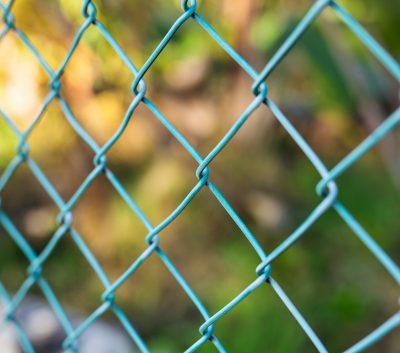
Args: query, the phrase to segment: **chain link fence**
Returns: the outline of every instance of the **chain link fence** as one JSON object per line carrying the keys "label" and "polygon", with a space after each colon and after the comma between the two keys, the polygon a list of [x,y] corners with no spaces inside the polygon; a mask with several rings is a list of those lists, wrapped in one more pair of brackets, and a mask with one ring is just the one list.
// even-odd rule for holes
{"label": "chain link fence", "polygon": [[[149,352],[149,348],[134,325],[115,301],[117,289],[129,278],[152,256],[158,256],[182,288],[205,320],[199,329],[199,337],[185,352],[193,352],[206,344],[212,344],[220,352],[226,352],[223,342],[215,334],[214,328],[218,320],[243,301],[261,286],[268,286],[278,296],[319,352],[327,352],[323,338],[319,337],[273,276],[272,264],[282,253],[295,244],[320,217],[330,209],[335,210],[353,232],[399,285],[400,281],[400,269],[374,240],[338,198],[339,191],[335,181],[400,123],[400,108],[396,109],[381,125],[335,166],[329,170],[276,104],[269,98],[267,80],[269,76],[296,44],[306,30],[323,11],[329,11],[340,18],[344,23],[396,80],[400,81],[400,66],[360,24],[357,20],[335,1],[317,0],[259,73],[197,12],[198,5],[195,0],[182,1],[182,14],[171,27],[141,68],[137,68],[112,35],[97,17],[96,6],[92,0],[84,0],[82,7],[82,23],[61,65],[56,71],[49,65],[24,32],[18,28],[13,13],[14,0],[0,3],[3,26],[0,33],[0,40],[13,32],[47,73],[50,82],[48,93],[37,116],[26,130],[21,131],[8,113],[0,109],[0,117],[9,127],[18,139],[19,144],[14,157],[0,177],[0,192],[4,189],[20,166],[26,165],[59,209],[57,229],[41,253],[36,253],[2,207],[0,193],[0,224],[30,262],[26,279],[17,292],[11,295],[0,281],[0,296],[6,306],[3,325],[13,325],[17,331],[20,345],[25,352],[33,353],[34,349],[22,327],[15,316],[15,312],[34,285],[38,286],[54,311],[66,335],[62,349],[66,352],[79,352],[79,337],[106,312],[113,312],[141,352]],[[264,249],[219,189],[210,179],[213,159],[223,150],[254,112],[262,105],[267,106],[277,120],[300,148],[322,178],[315,189],[321,200],[303,222],[274,249]],[[253,81],[252,92],[255,97],[225,135],[205,157],[200,154],[146,95],[145,76],[180,27],[184,26],[189,21],[195,22],[230,56]],[[210,313],[200,298],[186,281],[163,249],[160,233],[174,221],[203,188],[208,188],[239,228],[259,258],[259,264],[255,270],[255,280],[239,293],[232,293],[232,300],[215,313]],[[159,224],[152,224],[107,164],[107,154],[120,138],[140,105],[145,105],[198,164],[195,172],[198,182],[171,214]],[[90,27],[94,27],[111,46],[132,74],[132,100],[118,129],[104,145],[99,146],[78,121],[60,91],[61,85],[60,81],[83,36]],[[96,258],[74,226],[74,206],[94,181],[102,173],[148,230],[146,238],[147,248],[115,282],[111,282]],[[39,123],[52,101],[58,101],[65,118],[80,138],[95,154],[92,171],[68,201],[63,199],[30,154],[28,139],[34,129],[40,129]],[[74,327],[55,293],[42,274],[42,268],[63,237],[70,237],[104,285],[102,304],[85,319],[78,327]],[[346,350],[347,353],[362,351],[400,326],[400,312],[396,312],[378,327]]]}

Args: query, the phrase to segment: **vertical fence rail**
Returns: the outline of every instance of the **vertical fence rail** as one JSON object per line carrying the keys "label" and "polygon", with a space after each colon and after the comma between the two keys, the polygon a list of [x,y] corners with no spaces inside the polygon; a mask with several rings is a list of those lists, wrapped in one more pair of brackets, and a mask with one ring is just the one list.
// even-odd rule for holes
{"label": "vertical fence rail", "polygon": [[[24,32],[17,27],[12,10],[15,1],[0,2],[3,26],[0,32],[0,41],[12,32],[23,43],[47,74],[50,82],[48,93],[31,125],[24,131],[20,130],[9,115],[0,108],[0,118],[8,125],[19,141],[14,157],[0,177],[0,224],[26,257],[29,262],[26,279],[17,292],[11,295],[0,281],[0,297],[5,304],[4,325],[14,325],[20,344],[24,352],[35,352],[32,344],[15,316],[16,309],[35,284],[39,287],[55,313],[66,335],[63,345],[64,352],[79,352],[78,338],[107,311],[113,311],[141,352],[150,352],[145,341],[115,301],[116,290],[151,256],[158,256],[205,320],[199,329],[199,338],[185,352],[193,352],[205,344],[213,344],[219,352],[227,352],[223,344],[214,333],[214,324],[233,308],[238,305],[260,286],[268,286],[278,296],[319,352],[327,352],[323,342],[272,275],[271,265],[282,253],[295,244],[320,217],[329,209],[335,210],[353,232],[387,271],[396,283],[400,284],[400,269],[355,218],[338,198],[338,188],[335,181],[400,123],[400,108],[396,109],[384,122],[350,153],[329,171],[315,152],[268,95],[266,80],[270,74],[291,51],[307,29],[325,10],[335,13],[396,80],[400,80],[400,66],[344,8],[334,1],[326,0],[316,1],[267,63],[262,71],[258,72],[225,41],[210,24],[207,20],[198,14],[196,0],[182,1],[182,13],[168,31],[141,68],[137,68],[115,39],[97,17],[95,4],[90,0],[84,0],[82,6],[82,22],[62,63],[56,70],[52,69]],[[261,105],[265,105],[299,147],[322,178],[315,189],[321,200],[298,227],[274,249],[264,249],[218,188],[209,178],[209,171],[213,160]],[[193,21],[205,31],[253,80],[252,91],[255,97],[227,133],[206,156],[201,156],[146,95],[145,76],[178,29],[189,21]],[[232,299],[216,313],[209,313],[206,307],[163,250],[160,232],[170,225],[203,188],[208,188],[236,224],[253,248],[260,264],[256,267],[254,281],[240,292],[232,295]],[[139,105],[146,105],[155,116],[198,164],[195,174],[199,181],[171,214],[159,224],[152,224],[112,171],[107,164],[106,154],[120,138]],[[99,146],[79,123],[60,91],[61,85],[60,80],[86,31],[91,27],[95,28],[112,47],[132,74],[132,100],[116,132],[104,145]],[[145,239],[147,248],[115,282],[111,282],[87,245],[74,227],[73,210],[76,203],[100,174],[105,175],[109,182],[147,229],[148,233]],[[81,139],[95,154],[92,170],[70,199],[64,200],[29,153],[29,145],[27,140],[42,118],[52,101],[58,101],[65,118]],[[70,236],[104,286],[101,305],[78,326],[74,327],[52,288],[42,275],[43,266],[62,238]],[[58,227],[40,254],[35,252],[11,220],[2,206],[1,193],[19,167],[24,164],[28,167],[59,210],[57,219]],[[400,326],[400,312],[396,312],[367,336],[347,349],[347,353],[360,352]]]}

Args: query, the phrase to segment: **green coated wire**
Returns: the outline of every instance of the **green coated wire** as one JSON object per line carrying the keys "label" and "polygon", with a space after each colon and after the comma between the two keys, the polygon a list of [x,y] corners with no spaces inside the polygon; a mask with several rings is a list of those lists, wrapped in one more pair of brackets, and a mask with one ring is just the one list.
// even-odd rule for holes
{"label": "green coated wire", "polygon": [[[182,13],[170,28],[141,68],[137,68],[105,26],[98,20],[96,7],[92,0],[82,0],[82,22],[64,59],[56,70],[49,65],[27,36],[16,25],[12,11],[15,0],[10,0],[5,4],[0,1],[0,9],[4,26],[0,31],[0,41],[12,31],[49,76],[49,92],[36,116],[25,131],[21,131],[6,112],[0,109],[0,117],[18,139],[18,146],[14,157],[0,176],[0,225],[16,244],[29,262],[26,280],[14,294],[10,295],[0,281],[0,297],[5,306],[1,327],[11,325],[15,328],[20,346],[27,353],[35,353],[34,348],[22,326],[15,317],[16,310],[34,285],[38,286],[51,306],[66,335],[62,349],[66,352],[79,352],[78,340],[105,312],[112,311],[118,319],[140,352],[151,352],[133,323],[115,302],[118,288],[129,278],[152,256],[158,256],[205,320],[199,329],[200,336],[185,352],[193,352],[209,342],[220,352],[227,352],[223,344],[214,333],[215,324],[261,286],[265,284],[273,290],[292,315],[317,350],[324,353],[329,352],[320,338],[275,279],[271,278],[272,264],[280,255],[304,236],[309,228],[329,209],[333,209],[390,274],[396,283],[400,285],[400,269],[356,219],[338,198],[338,188],[335,181],[390,132],[400,124],[400,107],[396,110],[369,136],[330,170],[324,164],[315,152],[273,101],[268,96],[267,78],[297,43],[308,28],[322,12],[329,9],[335,13],[396,80],[400,81],[400,66],[359,23],[337,2],[330,0],[317,0],[310,8],[259,73],[225,41],[223,37],[197,12],[197,2],[193,0],[181,1]],[[261,105],[265,105],[302,151],[322,178],[315,189],[321,200],[302,222],[274,249],[270,249],[266,252],[220,190],[210,179],[210,170],[214,159],[230,142],[246,122]],[[255,97],[227,132],[209,153],[203,157],[146,95],[145,76],[176,33],[188,21],[193,21],[199,26],[234,60],[253,81],[252,90]],[[200,298],[181,274],[161,246],[162,242],[161,232],[170,225],[195,198],[203,188],[208,188],[237,226],[254,250],[260,261],[255,270],[255,279],[214,314],[210,314]],[[153,225],[107,164],[107,154],[123,134],[139,105],[145,105],[194,160],[199,165],[194,172],[198,180],[191,190],[168,216],[158,224]],[[61,85],[60,80],[86,31],[92,27],[96,28],[121,59],[132,75],[132,100],[117,129],[111,137],[103,146],[99,146],[90,135],[80,124],[60,91]],[[147,247],[115,282],[111,282],[89,247],[74,227],[74,207],[90,186],[102,173],[111,185],[149,232],[145,238]],[[92,170],[68,201],[63,199],[29,153],[28,137],[37,127],[52,101],[58,102],[66,120],[80,138],[95,154]],[[49,257],[59,245],[61,239],[69,236],[103,285],[102,304],[87,317],[79,326],[75,327],[57,298],[56,294],[41,273]],[[26,165],[60,211],[57,217],[58,227],[42,251],[37,254],[28,243],[2,207],[1,193],[22,164]],[[351,353],[363,351],[383,337],[400,326],[400,312],[397,312],[380,326],[344,352]]]}

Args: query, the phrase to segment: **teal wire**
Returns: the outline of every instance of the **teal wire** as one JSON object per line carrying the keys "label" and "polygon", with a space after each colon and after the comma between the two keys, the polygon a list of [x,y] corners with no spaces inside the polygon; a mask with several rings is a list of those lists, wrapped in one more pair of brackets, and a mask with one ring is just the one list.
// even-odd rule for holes
{"label": "teal wire", "polygon": [[[56,70],[51,67],[25,34],[16,25],[12,10],[15,0],[11,0],[6,4],[0,3],[4,26],[0,33],[0,41],[10,33],[14,33],[37,61],[49,78],[49,92],[29,127],[24,131],[20,131],[10,116],[0,108],[0,117],[19,140],[15,155],[0,176],[0,224],[25,256],[28,262],[26,279],[14,295],[10,296],[0,281],[0,298],[6,304],[2,327],[8,323],[15,328],[23,352],[34,353],[32,344],[14,315],[20,304],[35,284],[39,287],[55,313],[66,335],[63,345],[64,352],[79,352],[78,340],[100,317],[111,310],[121,323],[140,352],[151,352],[132,322],[115,302],[117,291],[151,256],[158,256],[196,308],[204,321],[199,327],[200,337],[184,352],[194,352],[209,342],[220,352],[228,352],[214,333],[215,326],[219,320],[230,312],[263,284],[271,287],[319,352],[328,351],[316,333],[275,279],[271,278],[272,263],[305,235],[310,228],[328,209],[333,209],[394,279],[400,285],[400,270],[396,264],[339,200],[336,180],[388,134],[400,124],[400,109],[395,110],[381,125],[341,161],[329,170],[303,137],[279,108],[268,96],[267,78],[289,53],[306,31],[326,8],[330,8],[356,36],[395,79],[400,80],[399,64],[343,7],[330,0],[319,0],[315,2],[259,73],[197,12],[197,4],[195,0],[180,1],[183,12],[173,24],[140,69],[136,67],[117,41],[97,18],[97,10],[92,0],[83,0],[82,11],[83,21],[76,33],[64,59]],[[230,142],[261,105],[268,107],[278,121],[321,176],[321,180],[316,187],[316,192],[322,199],[301,223],[275,248],[266,253],[259,241],[209,176],[213,161]],[[226,133],[204,158],[183,135],[146,95],[147,87],[143,78],[182,26],[189,20],[197,23],[253,80],[252,91],[255,97]],[[255,280],[215,313],[211,315],[201,300],[162,248],[162,232],[177,219],[203,188],[208,189],[232,219],[260,259]],[[132,121],[138,105],[146,107],[182,146],[198,165],[194,173],[198,180],[190,191],[168,216],[157,225],[153,225],[107,164],[107,155]],[[117,129],[106,143],[100,146],[80,124],[62,94],[61,79],[87,30],[92,27],[96,28],[127,67],[132,75],[132,88],[133,97]],[[147,247],[115,282],[111,282],[91,250],[74,227],[73,209],[100,174],[104,176],[149,232],[145,238]],[[78,136],[94,152],[93,168],[69,200],[63,200],[42,170],[30,155],[29,138],[32,132],[39,127],[45,113],[52,102],[58,102],[66,119]],[[102,302],[78,327],[74,327],[54,292],[41,273],[48,259],[66,236],[71,238],[103,285]],[[42,251],[37,255],[3,209],[1,194],[19,168],[24,163],[60,211],[57,217],[58,227]],[[396,314],[345,352],[352,353],[364,350],[400,325],[400,313]]]}

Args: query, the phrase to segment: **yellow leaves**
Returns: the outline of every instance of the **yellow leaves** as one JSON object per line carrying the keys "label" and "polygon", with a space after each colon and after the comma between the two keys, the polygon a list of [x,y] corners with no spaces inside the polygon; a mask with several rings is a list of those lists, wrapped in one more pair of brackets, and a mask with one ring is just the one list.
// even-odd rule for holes
{"label": "yellow leaves", "polygon": [[108,154],[113,163],[133,165],[144,161],[148,159],[149,154],[153,151],[155,142],[157,138],[154,129],[149,122],[148,117],[142,116],[139,112],[135,112],[132,117],[130,122],[127,128],[121,137],[111,149]]}
{"label": "yellow leaves", "polygon": [[34,129],[28,140],[30,146],[33,154],[41,159],[46,158],[47,164],[51,161],[55,161],[61,157],[59,156],[68,154],[76,143],[76,134],[74,134],[62,112],[57,101],[53,101],[48,108],[38,126],[40,127]]}
{"label": "yellow leaves", "polygon": [[101,143],[105,143],[117,129],[121,122],[125,114],[125,109],[122,100],[121,93],[116,91],[106,91],[97,95],[89,95],[83,104],[77,105],[77,112],[82,123],[96,141]]}
{"label": "yellow leaves", "polygon": [[[171,194],[182,189],[182,186],[185,182],[185,173],[182,173],[182,167],[172,157],[165,156],[156,160],[153,165],[146,174],[138,187],[138,190],[149,198],[156,198],[160,201],[171,196]],[[155,189],[154,185],[158,185]]]}
{"label": "yellow leaves", "polygon": [[79,103],[89,98],[92,93],[92,88],[96,75],[96,64],[99,59],[94,55],[87,46],[80,44],[75,53],[70,61],[66,70],[62,77],[62,80],[67,89],[67,95],[71,97],[74,101],[77,100],[77,107]]}
{"label": "yellow leaves", "polygon": [[19,44],[13,36],[6,36],[2,43],[3,48],[0,52],[0,61],[3,65],[0,65],[0,104],[3,110],[11,116],[19,127],[23,129],[27,127],[39,109],[43,97],[40,93],[40,69],[31,56],[27,55],[26,49]]}

